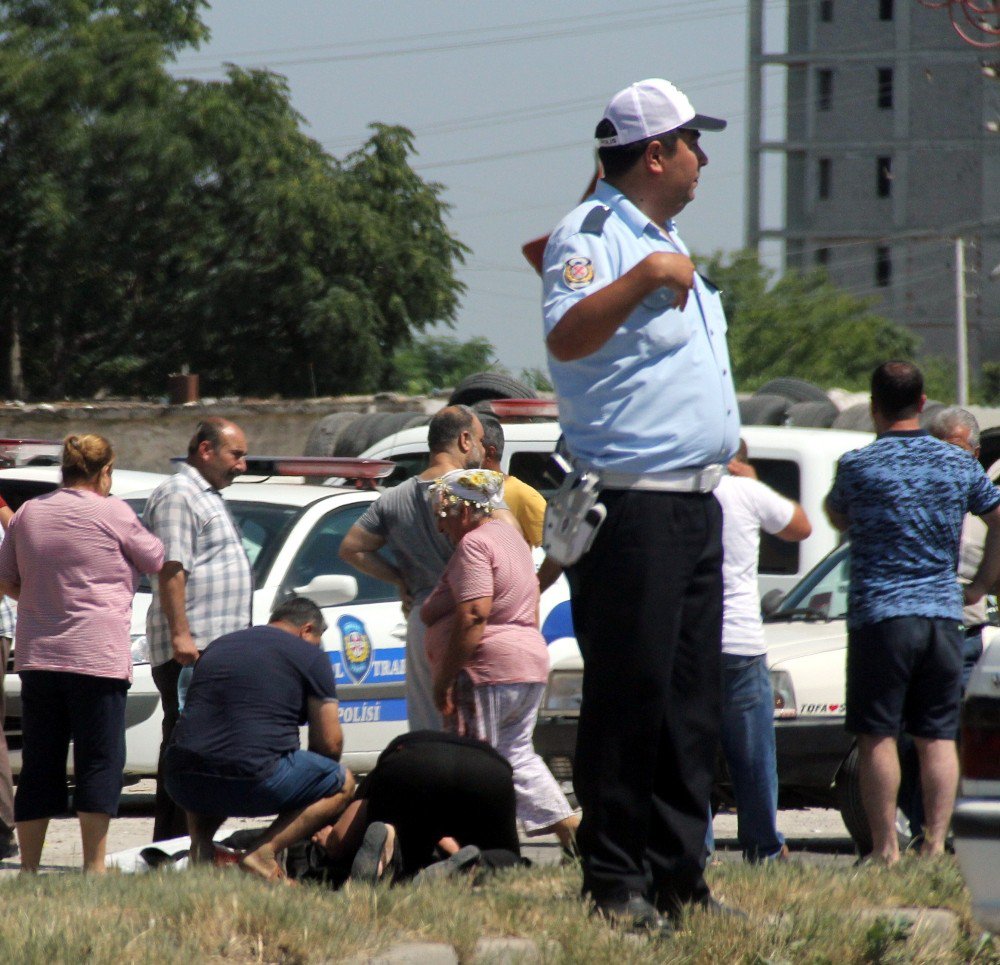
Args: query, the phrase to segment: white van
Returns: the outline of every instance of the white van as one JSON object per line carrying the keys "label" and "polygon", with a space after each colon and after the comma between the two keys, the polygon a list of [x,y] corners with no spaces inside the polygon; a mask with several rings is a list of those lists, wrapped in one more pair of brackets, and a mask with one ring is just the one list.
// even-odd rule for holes
{"label": "white van", "polygon": [[[804,543],[786,543],[768,535],[762,535],[759,583],[762,595],[773,588],[785,593],[839,543],[839,534],[828,523],[821,507],[831,484],[837,460],[845,452],[867,445],[874,437],[869,433],[839,430],[776,426],[744,426],[741,433],[748,446],[750,459],[763,482],[802,505],[813,526],[813,533]],[[561,433],[557,421],[504,423],[505,447],[501,468],[547,495],[555,486],[545,472]],[[392,434],[364,451],[361,457],[392,460],[398,467],[389,480],[394,485],[426,468],[428,459],[427,426],[418,426]]]}

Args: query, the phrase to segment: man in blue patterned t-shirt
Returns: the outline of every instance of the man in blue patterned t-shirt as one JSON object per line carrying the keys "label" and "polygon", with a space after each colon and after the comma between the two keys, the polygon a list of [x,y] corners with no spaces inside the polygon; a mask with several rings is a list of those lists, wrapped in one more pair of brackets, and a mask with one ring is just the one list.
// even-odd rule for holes
{"label": "man in blue patterned t-shirt", "polygon": [[983,560],[971,583],[964,588],[965,602],[978,601],[1000,576],[1000,493],[972,456],[921,431],[919,416],[925,402],[922,374],[913,363],[894,361],[879,366],[872,376],[871,411],[878,437],[870,446],[843,455],[825,507],[831,522],[852,539],[848,619],[846,728],[858,737],[860,791],[872,834],[874,859],[890,864],[900,859],[894,826],[900,775],[896,741],[901,730],[913,735],[920,759],[926,820],[922,855],[941,854],[952,812],[958,776],[956,745],[962,669],[962,591],[957,582],[956,569],[963,518],[968,511],[983,518],[989,528]]}

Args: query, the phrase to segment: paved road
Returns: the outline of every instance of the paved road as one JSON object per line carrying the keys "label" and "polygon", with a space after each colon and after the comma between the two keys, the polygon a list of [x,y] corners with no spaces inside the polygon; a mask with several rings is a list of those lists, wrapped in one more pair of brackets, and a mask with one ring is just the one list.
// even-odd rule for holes
{"label": "paved road", "polygon": [[[781,811],[779,824],[796,859],[813,863],[851,863],[854,859],[852,844],[837,811],[817,808],[794,811]],[[150,843],[152,828],[153,781],[144,781],[127,789],[123,795],[119,819],[112,821],[109,836],[109,853]],[[43,870],[55,872],[78,869],[81,864],[79,825],[73,817],[55,819],[51,822],[43,856]],[[715,818],[714,827],[717,849],[715,860],[739,860],[735,814],[722,812]],[[524,853],[536,863],[551,864],[560,861],[560,850],[554,837],[524,839]],[[225,827],[232,828],[260,826],[260,819],[232,819]],[[0,863],[0,876],[15,874],[19,865],[16,859]]]}

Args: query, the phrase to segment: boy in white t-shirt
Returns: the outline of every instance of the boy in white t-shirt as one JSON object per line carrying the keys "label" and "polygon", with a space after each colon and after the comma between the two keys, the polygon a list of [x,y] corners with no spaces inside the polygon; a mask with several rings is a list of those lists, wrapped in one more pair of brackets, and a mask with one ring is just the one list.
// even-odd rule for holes
{"label": "boy in white t-shirt", "polygon": [[723,477],[714,493],[723,508],[724,586],[722,659],[724,690],[721,740],[737,803],[738,837],[746,861],[755,862],[786,857],[788,852],[776,825],[778,787],[773,719],[773,695],[765,658],[766,652],[757,582],[760,530],[794,543],[809,537],[812,528],[803,508],[757,480],[755,471],[748,461],[746,443],[742,440],[737,454],[728,465],[730,475]]}

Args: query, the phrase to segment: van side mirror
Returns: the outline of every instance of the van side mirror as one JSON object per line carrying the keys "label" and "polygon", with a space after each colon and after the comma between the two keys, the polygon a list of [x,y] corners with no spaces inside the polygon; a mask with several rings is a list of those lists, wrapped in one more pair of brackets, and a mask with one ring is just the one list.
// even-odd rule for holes
{"label": "van side mirror", "polygon": [[296,595],[309,598],[321,608],[335,606],[350,602],[356,598],[358,591],[358,585],[355,577],[346,575],[326,574],[321,574],[314,577],[307,585],[293,588]]}
{"label": "van side mirror", "polygon": [[777,612],[786,595],[779,588],[773,588],[764,595],[761,600],[761,612],[766,617],[770,616]]}

